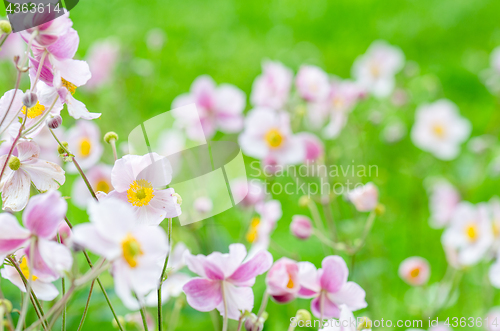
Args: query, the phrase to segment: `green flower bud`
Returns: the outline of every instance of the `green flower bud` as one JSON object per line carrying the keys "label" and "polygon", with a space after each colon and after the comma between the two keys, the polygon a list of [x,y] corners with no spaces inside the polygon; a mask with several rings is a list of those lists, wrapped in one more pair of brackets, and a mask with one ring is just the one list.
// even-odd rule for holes
{"label": "green flower bud", "polygon": [[181,196],[177,193],[173,193],[172,196],[177,198],[177,203],[180,207],[182,204],[182,200]]}
{"label": "green flower bud", "polygon": [[110,131],[104,135],[104,141],[109,144],[112,142],[110,141],[117,141],[118,139],[119,138],[117,133]]}
{"label": "green flower bud", "polygon": [[360,317],[361,321],[358,325],[357,330],[370,329],[372,328],[372,321],[367,317]]}
{"label": "green flower bud", "polygon": [[[63,149],[63,147],[59,145],[57,150],[58,150],[59,155],[60,154],[66,154],[66,151],[68,147],[68,143],[64,141],[62,142],[61,142],[64,147]],[[66,150],[64,149],[65,147],[66,149]]]}
{"label": "green flower bud", "polygon": [[310,312],[307,310],[303,309],[299,309],[296,315],[297,321],[303,321],[304,323],[308,321],[311,321],[312,317]]}
{"label": "green flower bud", "polygon": [[299,206],[302,207],[307,207],[309,204],[311,200],[309,196],[303,195],[305,196],[300,197],[299,202]]}
{"label": "green flower bud", "polygon": [[4,33],[11,33],[12,31],[12,27],[9,21],[5,20],[1,20],[0,23],[0,31]]}
{"label": "green flower bud", "polygon": [[11,302],[9,300],[5,299],[0,299],[0,305],[4,307],[6,312],[9,313],[11,313],[13,308],[13,306]]}
{"label": "green flower bud", "polygon": [[380,216],[384,214],[386,209],[385,206],[385,205],[379,203],[375,208],[374,210],[376,214],[376,215]]}
{"label": "green flower bud", "polygon": [[11,156],[8,162],[8,167],[14,171],[15,171],[19,169],[21,165],[21,163],[18,157],[14,156]]}

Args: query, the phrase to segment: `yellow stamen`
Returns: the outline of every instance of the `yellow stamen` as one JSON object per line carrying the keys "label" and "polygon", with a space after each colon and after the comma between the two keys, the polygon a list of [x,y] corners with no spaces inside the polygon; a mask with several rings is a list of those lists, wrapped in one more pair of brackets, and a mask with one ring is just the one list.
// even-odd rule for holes
{"label": "yellow stamen", "polygon": [[110,185],[108,181],[104,179],[98,181],[96,185],[95,186],[95,190],[98,191],[106,193],[109,193],[110,189]]}
{"label": "yellow stamen", "polygon": [[138,257],[144,254],[141,248],[140,244],[135,237],[134,237],[129,233],[121,243],[122,247],[122,251],[123,257],[128,264],[131,268],[135,268],[138,263]]}
{"label": "yellow stamen", "polygon": [[376,78],[380,76],[381,72],[381,70],[380,66],[376,63],[372,63],[370,66],[370,71],[372,75]]}
{"label": "yellow stamen", "polygon": [[254,217],[251,222],[250,227],[246,235],[246,238],[249,243],[252,243],[256,241],[258,237],[258,230],[260,223],[260,218],[256,217]]}
{"label": "yellow stamen", "polygon": [[493,231],[494,237],[499,237],[500,235],[500,226],[499,228],[500,221],[498,220],[494,220],[493,223],[492,228],[493,226]]}
{"label": "yellow stamen", "polygon": [[332,103],[333,107],[339,109],[337,108],[342,108],[344,105],[344,101],[343,99],[339,97],[335,97],[334,99],[333,97]]}
{"label": "yellow stamen", "polygon": [[443,125],[439,124],[435,124],[432,129],[434,134],[440,138],[443,138],[445,135],[445,129]]}
{"label": "yellow stamen", "polygon": [[77,88],[77,86],[68,81],[63,78],[61,78],[62,84],[71,94],[74,94]]}
{"label": "yellow stamen", "polygon": [[479,235],[478,231],[477,226],[475,223],[470,223],[466,228],[466,234],[469,240],[469,241],[473,242],[477,240]]}
{"label": "yellow stamen", "polygon": [[290,274],[289,275],[289,280],[287,284],[287,288],[292,289],[294,287],[294,283]]}
{"label": "yellow stamen", "polygon": [[146,180],[138,180],[140,181],[135,181],[131,184],[129,189],[127,191],[127,196],[128,200],[132,205],[140,207],[148,205],[151,200],[154,196],[154,190],[150,182]]}
{"label": "yellow stamen", "polygon": [[85,157],[86,157],[90,154],[92,146],[90,140],[87,138],[83,138],[81,139],[80,140],[80,154]]}
{"label": "yellow stamen", "polygon": [[[28,118],[32,119],[37,117],[43,114],[45,110],[45,107],[38,102],[37,103],[37,104],[31,108],[29,108],[27,114]],[[26,107],[25,105],[22,109],[22,113],[25,114],[26,114]]]}
{"label": "yellow stamen", "polygon": [[266,133],[265,138],[266,141],[270,148],[277,148],[281,146],[284,140],[284,138],[280,131],[277,129],[271,129]]}
{"label": "yellow stamen", "polygon": [[419,276],[420,272],[420,267],[416,267],[410,271],[410,276],[413,278],[415,278]]}
{"label": "yellow stamen", "polygon": [[[23,256],[20,263],[19,267],[20,267],[22,273],[26,279],[27,280],[29,280],[30,276],[29,268],[28,263],[26,257]],[[38,277],[33,275],[31,280],[34,281],[38,279]]]}

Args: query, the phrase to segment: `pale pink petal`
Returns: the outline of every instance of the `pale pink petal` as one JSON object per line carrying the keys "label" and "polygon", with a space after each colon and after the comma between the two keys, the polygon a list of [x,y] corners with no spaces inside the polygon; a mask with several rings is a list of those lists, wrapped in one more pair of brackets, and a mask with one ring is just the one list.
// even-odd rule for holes
{"label": "pale pink petal", "polygon": [[39,238],[38,243],[38,247],[41,257],[49,268],[57,273],[62,276],[66,272],[70,271],[73,261],[71,252],[65,245],[52,241],[46,240],[42,238]]}
{"label": "pale pink petal", "polygon": [[17,147],[18,153],[18,158],[20,159],[21,163],[27,162],[31,162],[37,159],[38,159],[40,153],[40,149],[38,145],[36,143],[28,141],[23,141],[19,143],[18,143]]}
{"label": "pale pink petal", "polygon": [[329,299],[339,305],[344,304],[352,311],[353,311],[367,307],[367,304],[365,300],[366,295],[364,290],[357,284],[353,282],[347,282],[338,292],[334,293],[328,293],[327,295]]}
{"label": "pale pink petal", "polygon": [[[254,301],[254,297],[252,289],[249,287],[237,287],[230,283],[225,282],[223,283],[224,289],[225,301],[226,301],[228,316],[229,319],[238,320],[242,313],[246,310],[251,311],[253,307]],[[218,304],[217,308],[223,317],[225,312],[224,302]]]}
{"label": "pale pink petal", "polygon": [[308,262],[299,262],[299,277],[301,288],[299,292],[299,296],[305,298],[309,298],[315,295],[320,292],[321,288],[319,281],[318,272],[316,268],[312,263]]}
{"label": "pale pink petal", "polygon": [[68,113],[75,119],[81,119],[90,120],[98,118],[101,116],[101,113],[92,113],[88,111],[84,103],[81,102],[77,100],[71,95],[69,95],[69,96],[65,101],[67,105]]}
{"label": "pale pink petal", "polygon": [[186,295],[187,301],[191,307],[195,309],[200,311],[207,312],[212,310],[219,306],[222,301],[221,285],[220,282],[206,279],[195,278],[193,279],[183,286],[183,290]]}
{"label": "pale pink petal", "polygon": [[322,260],[322,272],[319,278],[320,284],[322,288],[328,292],[338,292],[347,281],[348,275],[348,269],[346,264],[342,257],[338,256],[329,256]]}
{"label": "pale pink petal", "polygon": [[29,176],[24,170],[20,169],[10,173],[3,184],[2,193],[3,209],[13,211],[19,211],[23,209],[27,204],[29,199],[30,193],[30,188],[31,184]]}
{"label": "pale pink petal", "polygon": [[91,201],[89,204],[88,211],[91,221],[96,227],[101,236],[113,242],[120,242],[128,233],[132,231],[135,226],[135,222],[133,209],[126,203],[120,200],[114,198],[110,198],[100,202]]}
{"label": "pale pink petal", "polygon": [[49,190],[55,190],[59,188],[65,181],[65,173],[63,169],[58,165],[54,163],[47,161],[41,160],[37,160],[33,162],[28,164],[22,164],[21,169],[27,172],[36,188],[42,192],[45,192]]}
{"label": "pale pink petal", "polygon": [[253,286],[255,282],[255,277],[264,273],[270,268],[273,262],[273,257],[269,252],[265,251],[260,251],[253,256],[250,260],[244,263],[230,276],[228,280],[232,283],[237,286]]}
{"label": "pale pink petal", "polygon": [[50,192],[32,197],[27,206],[23,214],[23,222],[27,229],[37,236],[49,239],[53,238],[56,234],[59,225],[63,220],[67,210],[67,202],[61,197],[61,193],[57,191],[50,191]]}
{"label": "pale pink petal", "polygon": [[[20,226],[16,218],[12,215],[8,213],[2,213],[0,216],[0,255],[6,255],[12,253],[16,250],[23,246],[30,236],[30,232]],[[3,263],[3,259],[2,261],[0,263]]]}
{"label": "pale pink petal", "polygon": [[112,241],[100,235],[101,234],[97,231],[97,227],[93,224],[86,223],[74,227],[72,239],[74,243],[86,248],[95,253],[99,255],[104,257],[109,260],[113,260],[122,255],[122,250],[119,242]]}
{"label": "pale pink petal", "polygon": [[194,256],[188,250],[184,254],[184,259],[187,267],[193,272],[199,275],[199,276],[208,278],[212,280],[220,280],[224,279],[224,273],[220,270],[218,266],[208,260],[207,256],[201,255],[201,254]]}
{"label": "pale pink petal", "polygon": [[[39,300],[50,301],[56,298],[59,293],[57,289],[53,284],[49,282],[45,282],[39,278],[32,282],[32,289]],[[23,281],[15,268],[10,266],[5,266],[0,272],[2,277],[12,282],[16,286],[24,293],[26,292],[26,288]]]}
{"label": "pale pink petal", "polygon": [[314,316],[320,319],[321,315],[321,311],[323,311],[323,318],[338,318],[340,315],[340,310],[338,305],[330,300],[325,294],[321,294],[321,295],[313,299],[311,303],[311,310]]}
{"label": "pale pink petal", "polygon": [[236,243],[238,244],[231,244],[229,247],[229,254],[223,254],[219,252],[214,252],[208,256],[207,255],[207,260],[213,265],[217,266],[217,269],[222,271],[224,278],[230,277],[239,267],[245,258],[247,254],[245,246],[242,244]]}

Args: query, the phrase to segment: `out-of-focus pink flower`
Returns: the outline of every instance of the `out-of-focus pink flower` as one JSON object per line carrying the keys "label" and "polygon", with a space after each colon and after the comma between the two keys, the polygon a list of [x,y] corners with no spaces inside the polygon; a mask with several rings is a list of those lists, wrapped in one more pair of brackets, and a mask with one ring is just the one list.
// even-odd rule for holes
{"label": "out-of-focus pink flower", "polygon": [[290,230],[293,235],[298,238],[303,240],[307,239],[311,236],[313,229],[311,221],[309,217],[302,215],[295,215],[292,217],[292,221],[290,225]]}
{"label": "out-of-focus pink flower", "polygon": [[59,38],[67,33],[74,23],[69,18],[69,11],[57,18],[57,11],[53,11],[55,5],[51,4],[51,10],[48,9],[41,13],[37,11],[34,13],[28,12],[25,19],[27,26],[31,26],[33,27],[21,32],[22,37],[27,41],[30,39],[32,34],[36,31],[38,31],[33,41],[41,47],[46,47],[55,43]]}
{"label": "out-of-focus pink flower", "polygon": [[256,78],[253,84],[250,99],[253,106],[258,107],[270,108],[275,110],[279,110],[284,106],[288,99],[291,87],[293,76],[293,72],[281,63],[272,61],[264,61],[262,67],[264,72]]}
{"label": "out-of-focus pink flower", "polygon": [[[34,142],[37,143],[40,149],[40,158],[41,158],[59,165],[62,165],[62,160],[58,152],[58,144],[52,135],[47,126],[43,125],[41,129],[37,135],[33,139]],[[61,126],[56,131],[59,141],[67,141],[65,134],[65,128]]]}
{"label": "out-of-focus pink flower", "polygon": [[[50,192],[32,197],[25,210],[22,215],[23,223],[26,229],[21,227],[13,215],[6,213],[0,214],[0,231],[3,239],[0,239],[0,252],[1,262],[7,255],[11,254],[21,248],[24,248],[23,254],[27,257],[28,261],[32,258],[32,274],[49,281],[53,281],[57,279],[65,272],[70,270],[73,262],[71,252],[63,245],[56,242],[52,241],[58,230],[59,225],[64,218],[67,208],[67,204],[58,191],[50,191]],[[32,237],[36,238],[33,249],[33,257],[31,257],[29,244]]]}
{"label": "out-of-focus pink flower", "polygon": [[115,190],[110,192],[108,195],[101,193],[99,199],[116,198],[120,199],[130,205],[135,213],[136,221],[141,224],[158,225],[166,218],[178,217],[181,213],[181,208],[177,201],[177,197],[173,195],[175,192],[173,188],[163,189],[157,189],[169,184],[172,177],[172,170],[168,159],[155,153],[150,153],[143,156],[127,155],[116,161],[111,174],[111,183]]}
{"label": "out-of-focus pink flower", "polygon": [[[172,297],[178,297],[182,292],[183,287],[192,277],[185,273],[179,271],[185,267],[184,253],[189,251],[185,244],[179,241],[173,249],[171,256],[169,258],[167,266],[168,276],[162,285],[162,302],[165,303]],[[157,306],[158,302],[157,293],[153,291],[146,299],[146,305],[152,307]]]}
{"label": "out-of-focus pink flower", "polygon": [[291,164],[296,164],[304,160],[305,150],[301,139],[291,132],[289,115],[284,112],[261,108],[257,108],[250,111],[245,120],[245,128],[243,132],[239,137],[239,142],[243,152],[249,156],[262,160],[269,156],[273,157],[280,165]]}
{"label": "out-of-focus pink flower", "polygon": [[311,303],[311,310],[316,317],[333,318],[331,317],[339,318],[340,314],[340,305],[345,304],[349,310],[353,311],[367,307],[365,299],[365,291],[356,283],[347,281],[349,272],[345,261],[339,256],[326,256],[322,262],[322,268],[317,270],[313,264],[309,262],[299,262],[299,276],[301,288],[299,292],[299,297],[306,298],[314,298]]}
{"label": "out-of-focus pink flower", "polygon": [[18,33],[9,34],[0,51],[0,59],[3,59],[13,61],[15,56],[22,56],[26,49],[26,45]]}
{"label": "out-of-focus pink flower", "polygon": [[416,121],[411,132],[411,137],[414,144],[421,149],[431,153],[436,157],[443,160],[450,160],[456,158],[460,151],[460,145],[469,138],[471,131],[471,123],[466,119],[460,116],[458,108],[453,102],[445,99],[441,99],[433,103],[420,106],[416,112]]}
{"label": "out-of-focus pink flower", "polygon": [[[59,224],[58,231],[59,237],[62,244],[68,247],[72,246],[71,245],[72,230],[70,228],[66,222],[62,222]],[[53,238],[56,240],[57,240],[57,238]]]}
{"label": "out-of-focus pink flower", "polygon": [[304,145],[305,153],[304,163],[311,163],[315,161],[324,156],[324,145],[322,141],[315,135],[311,133],[307,132],[302,132],[295,135],[300,139]]}
{"label": "out-of-focus pink flower", "polygon": [[491,223],[492,221],[493,234],[495,242],[493,248],[495,249],[500,248],[500,198],[497,196],[493,196],[488,203],[488,210],[490,215]]}
{"label": "out-of-focus pink flower", "polygon": [[395,88],[395,75],[403,68],[405,60],[404,55],[400,48],[391,45],[384,41],[378,40],[372,43],[365,54],[358,57],[355,61],[352,68],[352,75],[359,84],[366,89],[376,97],[381,98],[389,96]]}
{"label": "out-of-focus pink flower", "polygon": [[206,213],[210,212],[213,208],[213,204],[212,200],[209,197],[203,196],[195,199],[194,204],[193,204],[196,211],[203,214]]}
{"label": "out-of-focus pink flower", "polygon": [[488,321],[488,325],[485,325],[485,328],[489,331],[500,331],[500,307],[497,306],[490,309],[486,317]]}
{"label": "out-of-focus pink flower", "polygon": [[111,38],[94,42],[87,53],[86,59],[88,63],[92,77],[86,84],[86,88],[93,90],[100,88],[110,82],[118,60],[120,51],[120,45],[117,39]]}
{"label": "out-of-focus pink flower", "polygon": [[[172,113],[175,118],[179,118],[186,119],[182,115],[182,110],[177,108],[190,104],[195,103],[197,108],[204,134],[207,139],[212,138],[217,130],[227,133],[232,133],[239,132],[243,126],[243,113],[246,103],[245,93],[233,85],[227,84],[221,84],[218,87],[210,76],[204,75],[197,78],[193,83],[191,87],[190,93],[178,96],[172,103]],[[190,127],[193,123],[184,123],[188,137],[193,140],[198,140],[201,133],[193,131]]]}
{"label": "out-of-focus pink flower", "polygon": [[115,282],[115,291],[126,307],[132,310],[138,309],[140,306],[134,294],[142,301],[153,290],[157,289],[158,283],[162,270],[161,260],[165,258],[168,253],[168,240],[162,228],[155,226],[150,226],[138,223],[135,218],[134,212],[130,206],[119,200],[113,198],[98,202],[90,201],[88,211],[91,222],[75,226],[73,230],[73,242],[103,257],[112,262],[112,272]]}
{"label": "out-of-focus pink flower", "polygon": [[[102,140],[100,130],[98,126],[95,123],[86,121],[77,121],[77,123],[71,128],[67,130],[66,135],[69,151],[74,154],[82,170],[86,170],[89,169],[99,162],[103,152]],[[70,173],[77,173],[78,171],[74,164],[70,162],[67,166],[67,171]]]}
{"label": "out-of-focus pink flower", "polygon": [[266,279],[267,291],[276,302],[281,303],[286,303],[295,299],[300,289],[299,272],[299,267],[296,261],[291,260],[285,257],[283,257],[274,263],[274,264],[266,275]]}
{"label": "out-of-focus pink flower", "polygon": [[17,144],[18,157],[13,156],[7,161],[8,154],[0,156],[0,167],[5,166],[5,172],[0,185],[0,189],[2,193],[3,210],[14,211],[20,211],[27,205],[30,195],[31,182],[39,190],[43,192],[53,189],[58,189],[65,181],[65,171],[57,164],[39,159],[40,149],[35,142],[24,141]]}
{"label": "out-of-focus pink flower", "polygon": [[462,266],[468,266],[473,265],[480,261],[491,246],[494,240],[491,221],[489,217],[487,208],[485,204],[474,205],[468,202],[461,202],[458,206],[453,216],[449,226],[442,235],[442,242],[446,252],[451,252],[456,251],[456,262]]}
{"label": "out-of-focus pink flower", "polygon": [[490,56],[490,68],[485,70],[480,73],[480,77],[483,82],[492,94],[496,94],[500,93],[500,46],[495,48],[492,52]]}
{"label": "out-of-focus pink flower", "polygon": [[310,65],[304,65],[300,67],[295,82],[299,93],[302,98],[309,102],[316,102],[323,101],[327,96],[329,92],[330,88],[328,75],[320,68],[316,66]]}
{"label": "out-of-focus pink flower", "polygon": [[[113,186],[111,182],[111,177],[112,167],[108,165],[102,164],[98,164],[86,172],[86,176],[95,193],[96,192],[101,192],[107,194],[113,190]],[[80,208],[85,209],[92,197],[85,183],[82,178],[78,178],[73,184],[72,193],[72,197],[71,201]]]}
{"label": "out-of-focus pink flower", "polygon": [[266,189],[264,185],[260,180],[254,179],[249,180],[245,179],[237,179],[231,182],[231,190],[235,201],[240,201],[239,205],[247,208],[252,207],[261,202],[265,200],[266,194]]}
{"label": "out-of-focus pink flower", "polygon": [[379,195],[377,187],[373,183],[369,182],[363,186],[358,186],[354,189],[348,192],[347,196],[348,200],[352,202],[358,211],[363,212],[373,211],[378,204]]}
{"label": "out-of-focus pink flower", "polygon": [[[38,299],[45,301],[50,301],[56,298],[59,293],[55,285],[52,284],[53,278],[51,277],[40,277],[30,274],[30,271],[27,258],[19,252],[15,255],[24,278],[27,280],[31,277],[31,287]],[[23,280],[14,266],[6,265],[0,271],[2,277],[10,281],[24,293],[26,292],[26,287]]]}
{"label": "out-of-focus pink flower", "polygon": [[250,251],[250,256],[255,252],[262,250],[267,250],[269,246],[271,236],[276,227],[276,224],[282,216],[282,208],[281,203],[277,200],[270,200],[256,205],[256,211],[259,215],[259,217],[254,217],[251,221],[246,237],[247,241],[253,245]]}
{"label": "out-of-focus pink flower", "polygon": [[430,275],[430,266],[427,260],[423,258],[419,257],[409,257],[402,262],[399,267],[399,276],[407,283],[412,286],[419,286],[423,285],[428,282]]}
{"label": "out-of-focus pink flower", "polygon": [[430,223],[434,228],[441,228],[449,224],[450,221],[461,199],[460,195],[456,188],[447,181],[445,180],[440,180],[432,185],[429,200],[429,206],[431,214]]}
{"label": "out-of-focus pink flower", "polygon": [[[340,310],[340,315],[338,320],[329,320],[328,325],[324,328],[323,328],[318,331],[358,331],[356,324],[359,328],[359,319],[355,318],[352,312],[347,305],[343,304],[339,306]],[[371,329],[364,328],[359,331],[370,331]]]}
{"label": "out-of-focus pink flower", "polygon": [[229,254],[215,252],[207,256],[201,255],[194,256],[187,251],[184,256],[186,264],[189,269],[200,276],[189,281],[183,288],[190,306],[197,310],[205,312],[217,309],[223,317],[227,308],[227,318],[237,320],[244,310],[252,311],[254,298],[252,289],[256,276],[264,273],[271,267],[273,260],[271,254],[266,251],[260,251],[251,258],[244,262],[247,253],[243,244],[231,244],[229,248]]}

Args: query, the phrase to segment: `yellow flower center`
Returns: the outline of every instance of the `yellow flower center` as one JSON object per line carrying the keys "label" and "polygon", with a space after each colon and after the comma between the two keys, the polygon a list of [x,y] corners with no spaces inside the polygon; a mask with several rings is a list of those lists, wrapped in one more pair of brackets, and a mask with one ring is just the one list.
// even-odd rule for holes
{"label": "yellow flower center", "polygon": [[500,229],[498,223],[499,225],[500,221],[498,220],[494,220],[492,225],[494,237],[499,237],[500,235]]}
{"label": "yellow flower center", "polygon": [[128,200],[132,205],[140,207],[143,206],[148,205],[151,200],[154,196],[154,190],[150,182],[146,180],[138,180],[140,181],[135,181],[131,184],[129,189],[127,191],[127,196]]}
{"label": "yellow flower center", "polygon": [[[30,276],[29,268],[28,263],[26,257],[23,256],[20,263],[20,268],[22,273],[26,279],[27,280],[29,280]],[[32,276],[32,281],[38,280],[36,279],[39,277],[32,275]]]}
{"label": "yellow flower center", "polygon": [[249,243],[251,243],[255,242],[258,236],[258,230],[260,223],[260,218],[256,217],[254,217],[251,222],[250,227],[246,235],[246,238]]}
{"label": "yellow flower center", "polygon": [[96,191],[104,192],[105,193],[109,193],[110,189],[110,185],[108,181],[104,179],[101,180],[96,183],[95,187]]}
{"label": "yellow flower center", "polygon": [[479,235],[477,227],[478,226],[474,223],[470,223],[466,228],[466,234],[469,241],[473,242],[477,240]]}
{"label": "yellow flower center", "polygon": [[77,86],[68,81],[63,78],[61,78],[62,83],[63,87],[64,87],[72,94],[74,94],[77,88]]}
{"label": "yellow flower center", "polygon": [[[38,102],[37,103],[37,104],[31,108],[28,109],[27,114],[28,118],[32,119],[42,115],[45,110],[45,107]],[[22,113],[25,114],[26,114],[26,107],[25,105],[22,109]]]}
{"label": "yellow flower center", "polygon": [[376,63],[372,63],[370,66],[370,71],[372,75],[376,78],[380,76],[381,72],[381,70],[380,66]]}
{"label": "yellow flower center", "polygon": [[334,108],[342,108],[344,105],[344,101],[343,99],[339,97],[335,97],[334,99],[333,97],[332,104]]}
{"label": "yellow flower center", "polygon": [[290,274],[287,276],[289,276],[289,280],[287,284],[287,288],[292,289],[294,287],[294,283]]}
{"label": "yellow flower center", "polygon": [[137,266],[139,257],[144,254],[141,248],[140,244],[135,237],[134,237],[129,233],[121,243],[122,247],[122,251],[123,257],[128,264],[131,268],[135,268]]}
{"label": "yellow flower center", "polygon": [[418,267],[416,267],[410,271],[410,274],[411,278],[415,278],[419,276],[420,272],[420,268]]}
{"label": "yellow flower center", "polygon": [[265,138],[266,141],[270,148],[277,148],[281,146],[284,140],[284,138],[280,131],[277,129],[271,129],[266,133]]}
{"label": "yellow flower center", "polygon": [[87,138],[82,138],[80,141],[80,154],[85,157],[86,157],[90,154],[91,150],[91,143],[89,139]]}
{"label": "yellow flower center", "polygon": [[445,135],[445,127],[443,125],[439,124],[435,124],[432,129],[434,134],[440,138],[443,138]]}

